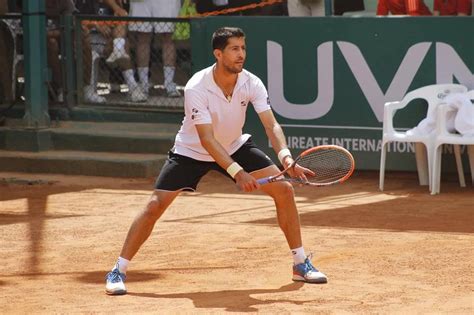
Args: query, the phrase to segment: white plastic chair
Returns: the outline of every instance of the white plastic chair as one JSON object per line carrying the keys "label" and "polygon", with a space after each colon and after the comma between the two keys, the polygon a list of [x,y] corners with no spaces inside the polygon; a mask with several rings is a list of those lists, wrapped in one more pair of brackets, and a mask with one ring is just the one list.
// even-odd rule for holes
{"label": "white plastic chair", "polygon": [[[437,125],[436,132],[436,137],[434,143],[434,153],[432,184],[431,195],[440,193],[441,172],[442,152],[443,144],[452,144],[454,149],[455,157],[459,179],[461,188],[466,186],[464,177],[464,173],[461,158],[461,154],[460,145],[467,145],[472,184],[474,185],[474,136],[470,136],[452,133],[448,131],[446,123],[448,112],[456,110],[448,104],[440,104],[438,107]],[[474,89],[468,93],[469,99],[474,100]]]}
{"label": "white plastic chair", "polygon": [[[431,192],[431,174],[434,149],[434,140],[432,134],[406,134],[408,133],[395,130],[393,126],[393,118],[398,110],[402,109],[407,106],[410,102],[416,99],[425,99],[428,103],[428,115],[432,114],[438,104],[441,103],[446,96],[451,93],[463,93],[468,91],[465,86],[457,84],[438,84],[436,85],[431,85],[419,88],[406,94],[402,100],[397,102],[387,102],[384,106],[383,131],[380,166],[379,185],[380,190],[384,189],[385,166],[387,149],[387,144],[391,142],[416,142],[417,146],[415,151],[417,167],[420,185],[429,185]],[[417,144],[422,144],[426,149],[426,157],[423,153],[424,150],[419,150],[424,147]]]}

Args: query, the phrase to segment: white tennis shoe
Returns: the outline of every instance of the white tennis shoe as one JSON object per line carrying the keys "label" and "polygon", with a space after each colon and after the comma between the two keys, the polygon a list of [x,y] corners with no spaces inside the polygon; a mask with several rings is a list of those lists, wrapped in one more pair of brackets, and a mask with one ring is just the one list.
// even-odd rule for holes
{"label": "white tennis shoe", "polygon": [[293,276],[292,281],[300,281],[310,283],[327,283],[327,276],[315,268],[312,264],[310,258],[311,260],[312,255],[309,255],[303,263],[297,264],[293,266]]}
{"label": "white tennis shoe", "polygon": [[127,291],[124,282],[125,282],[126,276],[124,273],[120,273],[120,272],[117,266],[113,270],[106,275],[106,293],[109,295],[123,295],[127,293]]}

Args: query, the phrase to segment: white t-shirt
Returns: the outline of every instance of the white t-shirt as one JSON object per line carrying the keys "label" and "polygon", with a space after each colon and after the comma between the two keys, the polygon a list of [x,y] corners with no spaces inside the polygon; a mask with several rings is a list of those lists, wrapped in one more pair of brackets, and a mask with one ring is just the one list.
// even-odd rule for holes
{"label": "white t-shirt", "polygon": [[212,124],[215,137],[230,156],[235,152],[250,138],[250,134],[242,134],[242,129],[245,123],[246,111],[250,101],[256,112],[260,113],[270,109],[268,94],[264,85],[258,77],[245,70],[239,74],[230,103],[215,82],[213,76],[213,65],[198,72],[189,80],[185,87],[184,94],[185,99],[184,103],[185,113],[181,128],[176,137],[173,152],[182,155],[201,161],[214,161],[213,157],[202,147],[195,125],[202,124]]}

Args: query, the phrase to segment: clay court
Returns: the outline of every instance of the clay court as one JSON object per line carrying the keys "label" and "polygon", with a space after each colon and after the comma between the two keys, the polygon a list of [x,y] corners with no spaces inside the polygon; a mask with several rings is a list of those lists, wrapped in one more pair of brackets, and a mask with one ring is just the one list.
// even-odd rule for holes
{"label": "clay court", "polygon": [[199,186],[199,192],[181,195],[157,224],[153,234],[130,265],[127,282],[128,295],[111,297],[104,294],[104,277],[117,257],[129,226],[136,213],[147,201],[154,179],[116,179],[92,177],[0,173],[0,228],[2,267],[0,273],[2,314],[21,313],[215,313],[237,312],[337,314],[359,313],[440,314],[474,314],[474,210],[473,187],[460,188],[455,179],[443,182],[440,195],[430,197],[427,187],[418,187],[415,173],[387,173],[385,193],[378,190],[378,174],[373,172],[356,173],[345,184],[324,188],[296,188],[305,248],[314,253],[314,264],[329,276],[329,282],[323,286],[291,282],[291,258],[282,233],[277,226],[273,204],[269,198],[259,193],[247,194],[239,192],[231,181],[215,173],[208,174]]}

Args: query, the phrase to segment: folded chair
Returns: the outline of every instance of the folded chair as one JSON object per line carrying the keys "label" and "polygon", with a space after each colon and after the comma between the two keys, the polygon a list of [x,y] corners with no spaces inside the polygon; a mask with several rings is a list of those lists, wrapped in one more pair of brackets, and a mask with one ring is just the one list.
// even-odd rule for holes
{"label": "folded chair", "polygon": [[[472,184],[474,185],[474,134],[467,134],[465,135],[449,132],[446,122],[449,113],[456,110],[456,109],[448,104],[440,104],[437,109],[438,111],[436,133],[434,144],[432,186],[431,195],[438,194],[440,193],[442,150],[443,144],[452,144],[454,149],[455,157],[460,184],[461,188],[466,186],[464,176],[463,166],[462,166],[460,145],[467,145],[467,147]],[[474,89],[468,93],[469,99],[474,100]],[[469,119],[474,119],[474,117],[470,117]]]}
{"label": "folded chair", "polygon": [[418,150],[421,146],[417,145],[416,156],[417,168],[420,182],[420,186],[428,184],[431,192],[431,174],[434,149],[434,137],[430,134],[412,134],[396,130],[393,126],[393,119],[397,111],[403,109],[412,101],[416,99],[425,99],[428,103],[428,112],[427,117],[433,117],[437,105],[442,102],[445,97],[451,93],[463,93],[468,91],[465,86],[457,84],[437,84],[419,88],[406,94],[401,101],[384,103],[383,132],[380,164],[379,185],[380,190],[384,190],[385,165],[386,161],[387,145],[391,142],[411,142],[423,144],[426,149],[427,158]]}

